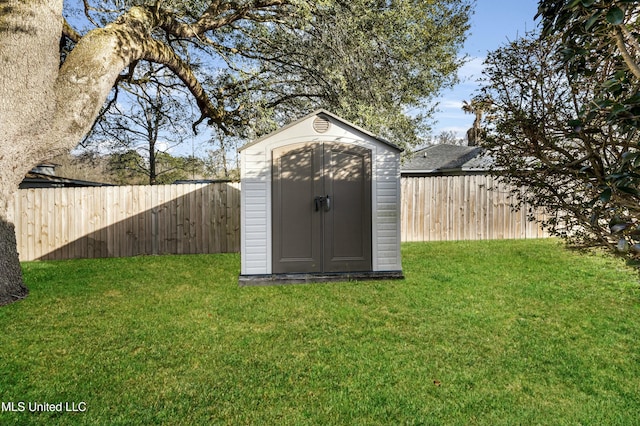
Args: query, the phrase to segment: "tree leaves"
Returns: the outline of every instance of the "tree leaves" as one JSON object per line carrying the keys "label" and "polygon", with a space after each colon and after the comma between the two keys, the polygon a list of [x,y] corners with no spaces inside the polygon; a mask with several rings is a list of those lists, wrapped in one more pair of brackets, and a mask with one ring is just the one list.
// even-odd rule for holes
{"label": "tree leaves", "polygon": [[[633,77],[623,67],[594,67],[588,70],[581,66],[579,54],[574,56],[579,47],[567,46],[564,34],[542,38],[530,35],[489,54],[485,74],[487,85],[482,91],[493,100],[493,111],[488,120],[489,133],[485,145],[489,155],[494,158],[502,179],[525,190],[520,197],[521,201],[546,210],[551,215],[557,215],[546,223],[551,232],[581,246],[607,247],[616,253],[631,257],[640,256],[640,252],[630,248],[640,244],[640,232],[637,225],[640,221],[640,151],[637,128],[632,123],[638,123],[640,101]],[[564,60],[571,62],[575,68],[565,65]],[[586,55],[597,55],[592,50]]]}
{"label": "tree leaves", "polygon": [[[84,15],[98,25],[110,23],[135,5],[157,17],[158,25],[148,35],[154,39],[147,44],[162,44],[196,72],[204,94],[210,96],[212,106],[202,113],[215,116],[211,123],[239,137],[251,138],[318,107],[326,108],[401,145],[417,142],[427,132],[434,99],[441,89],[451,86],[457,81],[456,72],[463,62],[458,53],[466,36],[473,0],[449,0],[381,2],[377,0],[326,0],[320,1],[300,0],[251,2],[247,1],[176,0],[160,2],[137,0],[86,0]],[[198,102],[200,110],[206,98],[202,95]],[[82,15],[82,7],[78,6],[75,15]],[[422,114],[407,114],[418,109]],[[74,3],[65,2],[65,7],[70,7]]]}
{"label": "tree leaves", "polygon": [[592,15],[587,21],[585,24],[585,30],[588,31],[597,23],[600,18],[603,12],[599,11],[598,11]]}
{"label": "tree leaves", "polygon": [[607,22],[608,22],[613,25],[621,25],[624,20],[624,13],[622,9],[616,6],[614,6],[607,12],[606,17]]}
{"label": "tree leaves", "polygon": [[[545,40],[560,39],[557,51],[562,55],[561,67],[566,69],[575,94],[586,93],[579,113],[584,129],[567,135],[574,146],[588,150],[589,167],[583,167],[585,188],[600,192],[582,209],[569,214],[576,218],[574,225],[584,224],[584,229],[577,232],[578,239],[587,245],[606,246],[625,256],[640,257],[640,251],[634,248],[640,246],[640,231],[637,225],[640,221],[640,145],[638,129],[640,125],[640,26],[640,6],[637,1],[629,0],[596,1],[592,0],[540,0],[539,15],[542,19]],[[581,213],[588,213],[590,219],[586,222],[579,219]]]}

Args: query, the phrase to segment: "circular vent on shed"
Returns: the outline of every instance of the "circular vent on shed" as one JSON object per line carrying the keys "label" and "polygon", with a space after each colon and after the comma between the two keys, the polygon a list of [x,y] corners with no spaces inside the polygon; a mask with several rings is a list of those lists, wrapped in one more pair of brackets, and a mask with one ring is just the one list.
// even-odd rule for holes
{"label": "circular vent on shed", "polygon": [[313,129],[318,133],[324,133],[328,131],[330,127],[330,122],[328,119],[319,116],[314,119],[313,124]]}

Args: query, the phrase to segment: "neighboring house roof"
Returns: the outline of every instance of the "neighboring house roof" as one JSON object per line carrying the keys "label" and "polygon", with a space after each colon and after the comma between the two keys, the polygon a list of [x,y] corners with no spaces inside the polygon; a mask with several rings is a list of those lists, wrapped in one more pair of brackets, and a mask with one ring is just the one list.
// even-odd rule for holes
{"label": "neighboring house roof", "polygon": [[443,174],[468,173],[476,173],[488,171],[493,163],[492,159],[484,154],[484,150],[480,147],[474,146],[464,146],[444,144],[440,144],[427,147],[417,151],[401,166],[401,174],[406,175]]}
{"label": "neighboring house roof", "polygon": [[494,165],[494,159],[485,153],[484,150],[481,150],[478,155],[465,162],[460,168],[464,171],[479,171],[486,172],[490,170]]}
{"label": "neighboring house roof", "polygon": [[190,179],[192,180],[186,179],[182,179],[180,180],[176,180],[171,184],[205,184],[222,183],[226,183],[233,182],[233,180],[231,179]]}
{"label": "neighboring house roof", "polygon": [[265,139],[273,137],[273,136],[290,128],[303,121],[315,116],[324,116],[338,121],[355,130],[395,149],[401,152],[403,148],[356,125],[324,109],[319,109],[311,113],[282,127],[275,131],[246,144],[239,149],[240,152],[247,148],[259,143]]}
{"label": "neighboring house roof", "polygon": [[108,186],[112,186],[114,185],[104,183],[73,179],[55,176],[55,164],[40,164],[27,173],[25,177],[19,186],[19,189],[36,188],[79,187]]}

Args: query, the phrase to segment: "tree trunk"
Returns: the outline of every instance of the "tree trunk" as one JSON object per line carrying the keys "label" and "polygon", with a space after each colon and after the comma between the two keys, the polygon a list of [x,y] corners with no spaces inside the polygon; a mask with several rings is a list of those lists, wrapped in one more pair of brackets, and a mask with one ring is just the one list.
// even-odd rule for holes
{"label": "tree trunk", "polygon": [[14,224],[9,220],[8,211],[9,200],[13,197],[13,191],[0,191],[0,306],[8,304],[27,297],[28,291],[23,282],[17,247]]}
{"label": "tree trunk", "polygon": [[156,162],[155,141],[151,139],[149,141],[149,185],[157,185]]}
{"label": "tree trunk", "polygon": [[35,0],[27,2],[15,0],[5,0],[0,3],[0,97],[0,306],[26,297],[28,291],[24,285],[17,251],[15,231],[7,213],[13,196],[25,174],[38,160],[47,147],[40,144],[49,134],[47,130],[48,122],[56,111],[54,88],[59,62],[58,52],[62,23],[56,16],[62,9],[62,0]]}
{"label": "tree trunk", "polygon": [[[7,216],[10,199],[27,172],[40,161],[44,161],[74,148],[90,129],[121,71],[133,62],[143,59],[160,63],[166,66],[178,76],[194,96],[203,115],[198,123],[207,117],[217,123],[223,123],[225,111],[212,103],[190,67],[166,44],[152,37],[157,25],[166,25],[177,31],[188,31],[187,37],[197,36],[191,25],[180,25],[174,20],[170,10],[161,10],[159,1],[154,7],[134,6],[116,20],[102,28],[97,28],[82,36],[60,66],[59,44],[63,29],[63,0],[0,0],[0,304],[25,297],[27,293],[21,277],[14,228]],[[244,13],[231,13],[227,19],[211,19],[219,14],[226,14],[227,2],[216,2],[212,3],[197,26],[200,32],[229,24],[244,17]],[[282,0],[259,1],[256,10],[284,4]]]}
{"label": "tree trunk", "polygon": [[21,271],[18,255],[16,248],[16,241],[14,225],[7,220],[0,218],[0,306],[8,304],[26,297],[28,293],[28,289],[24,286]]}
{"label": "tree trunk", "polygon": [[59,43],[63,26],[63,0],[0,0],[0,118],[0,306],[25,297],[28,292],[23,283],[17,250],[14,227],[7,214],[12,195],[27,172],[39,162],[73,149],[89,130],[120,72],[133,60],[140,59],[145,52],[144,46],[147,27],[141,24],[148,15],[140,15],[133,9],[129,20],[125,19],[90,32],[82,38],[60,68]]}

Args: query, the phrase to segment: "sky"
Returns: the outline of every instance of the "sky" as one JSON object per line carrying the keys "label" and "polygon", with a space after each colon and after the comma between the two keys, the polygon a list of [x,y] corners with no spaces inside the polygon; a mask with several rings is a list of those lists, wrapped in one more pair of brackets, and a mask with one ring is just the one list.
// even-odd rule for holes
{"label": "sky", "polygon": [[462,102],[470,100],[481,86],[477,80],[481,75],[483,62],[489,52],[494,50],[534,29],[537,22],[533,20],[537,10],[538,0],[477,0],[474,13],[471,17],[471,29],[463,48],[462,55],[468,55],[468,61],[460,70],[458,74],[462,82],[451,89],[444,90],[438,100],[438,110],[433,117],[435,121],[432,134],[436,136],[444,131],[454,131],[459,138],[464,138],[467,130],[471,127],[474,117],[461,111]]}

